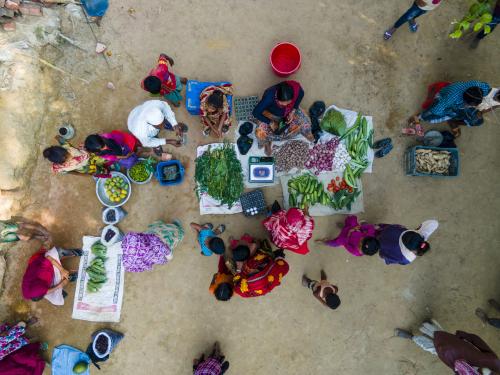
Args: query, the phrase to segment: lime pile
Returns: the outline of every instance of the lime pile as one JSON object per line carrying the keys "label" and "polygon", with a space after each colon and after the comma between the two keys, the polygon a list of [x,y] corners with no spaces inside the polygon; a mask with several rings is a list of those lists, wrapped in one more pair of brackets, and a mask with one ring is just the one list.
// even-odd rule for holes
{"label": "lime pile", "polygon": [[110,201],[118,203],[125,199],[127,196],[129,187],[127,182],[121,177],[113,177],[106,180],[105,185],[105,192]]}

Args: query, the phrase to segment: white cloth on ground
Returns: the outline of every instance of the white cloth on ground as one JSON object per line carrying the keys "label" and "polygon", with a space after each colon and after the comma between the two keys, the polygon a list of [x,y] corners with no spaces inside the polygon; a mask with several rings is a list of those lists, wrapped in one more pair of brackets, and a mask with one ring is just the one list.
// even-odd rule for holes
{"label": "white cloth on ground", "polygon": [[145,147],[157,147],[166,144],[166,139],[162,138],[156,138],[160,130],[147,121],[151,119],[151,114],[159,110],[163,113],[164,118],[174,127],[178,125],[174,112],[167,103],[160,100],[149,100],[134,108],[130,113],[128,119],[128,129],[141,143]]}
{"label": "white cloth on ground", "polygon": [[[44,298],[45,298],[55,305],[60,306],[64,305],[63,288],[57,288],[57,289],[45,295]],[[45,253],[45,257],[49,256],[60,264],[61,263],[58,252],[56,247],[54,247]],[[53,266],[54,272],[54,276],[53,281],[51,287],[58,285],[62,280],[62,275],[57,267]]]}

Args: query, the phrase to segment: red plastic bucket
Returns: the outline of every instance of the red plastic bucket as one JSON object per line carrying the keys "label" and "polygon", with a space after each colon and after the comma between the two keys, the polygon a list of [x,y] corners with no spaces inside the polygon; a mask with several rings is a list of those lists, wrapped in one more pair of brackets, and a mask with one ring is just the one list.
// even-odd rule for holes
{"label": "red plastic bucket", "polygon": [[281,42],[275,46],[272,50],[270,54],[270,63],[273,70],[278,76],[282,77],[286,77],[296,72],[300,68],[301,64],[301,54],[300,50],[297,46],[292,43],[288,42]]}

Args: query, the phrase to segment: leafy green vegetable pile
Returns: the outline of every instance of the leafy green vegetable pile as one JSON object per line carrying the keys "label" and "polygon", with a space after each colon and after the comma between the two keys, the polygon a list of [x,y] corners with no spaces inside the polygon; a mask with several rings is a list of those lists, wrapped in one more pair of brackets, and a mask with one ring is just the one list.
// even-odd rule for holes
{"label": "leafy green vegetable pile", "polygon": [[207,193],[213,198],[219,200],[222,204],[226,204],[231,208],[239,199],[244,190],[242,169],[241,164],[237,158],[233,145],[225,141],[223,147],[214,149],[210,147],[201,156],[196,159],[195,178],[197,185],[196,191],[199,199],[201,193]]}
{"label": "leafy green vegetable pile", "polygon": [[335,135],[339,136],[343,136],[346,131],[347,125],[343,114],[335,109],[331,109],[326,113],[321,121],[320,126],[322,130]]}
{"label": "leafy green vegetable pile", "polygon": [[100,290],[107,280],[105,265],[107,251],[106,247],[99,241],[98,241],[92,245],[91,250],[95,257],[90,264],[86,269],[89,279],[87,285],[87,290],[90,292],[97,292]]}

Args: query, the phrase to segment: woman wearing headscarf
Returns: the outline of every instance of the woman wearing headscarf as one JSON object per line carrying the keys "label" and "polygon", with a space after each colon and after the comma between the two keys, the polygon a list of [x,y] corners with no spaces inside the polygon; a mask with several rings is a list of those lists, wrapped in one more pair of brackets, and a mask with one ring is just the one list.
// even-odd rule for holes
{"label": "woman wearing headscarf", "polygon": [[300,107],[301,102],[304,96],[304,92],[301,86],[298,82],[290,80],[282,82],[269,88],[265,91],[261,100],[253,110],[253,115],[258,121],[257,127],[255,133],[260,147],[265,147],[267,156],[271,154],[272,141],[279,141],[291,138],[301,134],[313,143],[314,137],[312,133],[310,120]]}
{"label": "woman wearing headscarf", "polygon": [[262,222],[264,226],[268,231],[272,242],[279,248],[292,251],[303,255],[309,252],[307,242],[312,236],[315,221],[302,210],[297,208],[290,208],[288,211],[275,209],[271,216]]}
{"label": "woman wearing headscarf", "polygon": [[108,133],[96,134],[89,135],[85,140],[84,146],[87,151],[101,157],[107,161],[107,165],[111,165],[115,163],[119,163],[121,167],[128,169],[138,162],[138,157],[136,151],[139,142],[133,135],[127,132],[119,130],[114,130]]}
{"label": "woman wearing headscarf", "polygon": [[128,272],[142,272],[152,270],[153,266],[157,264],[167,264],[173,257],[173,250],[182,240],[184,236],[184,230],[181,223],[177,220],[172,223],[166,223],[160,220],[158,220],[149,225],[147,230],[141,233],[135,232],[130,232],[125,235],[121,245],[123,252],[123,261],[124,269]]}
{"label": "woman wearing headscarf", "polygon": [[225,85],[217,86],[213,85],[205,88],[200,95],[200,117],[203,127],[203,133],[205,136],[212,135],[219,138],[221,137],[229,131],[231,124],[231,118],[228,98],[233,92],[231,84],[223,84]]}

